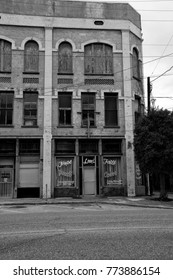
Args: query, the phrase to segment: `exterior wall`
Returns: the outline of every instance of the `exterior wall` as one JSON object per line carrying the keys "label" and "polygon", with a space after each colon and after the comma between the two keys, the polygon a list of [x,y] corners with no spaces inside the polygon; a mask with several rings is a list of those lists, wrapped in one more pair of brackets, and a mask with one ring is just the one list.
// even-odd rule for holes
{"label": "exterior wall", "polygon": [[[144,103],[142,83],[132,78],[132,51],[135,46],[138,50],[140,59],[142,62],[142,48],[140,16],[129,4],[111,3],[104,3],[65,1],[50,1],[45,5],[44,0],[36,0],[33,5],[29,0],[19,4],[14,1],[10,0],[6,3],[0,4],[1,13],[0,28],[0,39],[5,39],[12,42],[12,73],[0,73],[0,78],[11,77],[11,82],[5,83],[0,83],[0,90],[14,91],[13,126],[0,127],[0,139],[16,139],[16,152],[14,156],[15,177],[13,197],[16,197],[19,184],[19,172],[21,159],[18,146],[21,139],[40,139],[39,170],[39,181],[40,197],[47,198],[55,196],[74,196],[83,195],[85,191],[84,186],[85,167],[83,161],[86,155],[90,158],[94,157],[94,169],[96,182],[95,189],[95,195],[124,195],[133,196],[141,191],[136,187],[136,167],[134,159],[133,142],[134,117],[135,105],[135,95],[140,96],[142,103]],[[84,45],[95,42],[110,44],[113,49],[113,75],[109,77],[102,75],[97,76],[89,75],[84,75]],[[57,158],[74,158],[75,185],[72,187],[56,188],[56,166]],[[37,127],[23,127],[23,91],[38,91],[38,102]],[[87,129],[81,126],[81,95],[85,92],[94,92],[96,96],[96,127]],[[27,41],[33,39],[39,44],[39,73],[24,74],[24,46]],[[58,121],[58,94],[63,91],[72,92],[72,125],[68,127],[60,127]],[[71,43],[73,54],[73,75],[58,75],[58,50],[59,44],[64,41]],[[118,127],[110,128],[105,128],[104,93],[118,93]],[[114,186],[104,186],[104,161],[105,157],[120,160],[121,181]],[[75,154],[57,154],[55,148],[57,139],[69,140],[74,138],[75,144]],[[115,142],[121,140],[121,153],[107,154],[102,150],[103,142],[112,138]],[[82,154],[80,150],[80,144],[82,140],[92,140],[97,142],[98,151],[94,153]],[[85,78],[102,80],[108,78],[113,80],[113,84],[85,84]],[[59,78],[72,80],[71,84],[59,83]],[[24,79],[31,79],[40,79],[37,83],[30,82],[24,83]],[[103,25],[96,25],[95,20],[103,20]]]}

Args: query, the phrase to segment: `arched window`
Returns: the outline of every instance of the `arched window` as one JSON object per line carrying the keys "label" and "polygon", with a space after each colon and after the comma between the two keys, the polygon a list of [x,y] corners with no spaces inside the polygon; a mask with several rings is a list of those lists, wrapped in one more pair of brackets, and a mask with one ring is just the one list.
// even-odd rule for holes
{"label": "arched window", "polygon": [[0,71],[3,72],[11,72],[11,66],[12,54],[12,50],[11,43],[5,40],[0,39]]}
{"label": "arched window", "polygon": [[39,48],[38,43],[33,40],[29,40],[25,45],[24,56],[24,71],[27,72],[38,72],[39,70]]}
{"label": "arched window", "polygon": [[62,42],[59,46],[58,59],[58,73],[63,74],[71,74],[73,71],[72,54],[72,47],[70,43],[66,42]]}
{"label": "arched window", "polygon": [[85,62],[85,74],[109,74],[113,74],[113,55],[112,46],[106,44],[100,43],[91,43],[93,44],[86,45],[84,50]]}
{"label": "arched window", "polygon": [[139,63],[138,52],[136,48],[134,48],[133,51],[132,57],[132,61],[133,77],[139,79],[140,79],[140,72]]}

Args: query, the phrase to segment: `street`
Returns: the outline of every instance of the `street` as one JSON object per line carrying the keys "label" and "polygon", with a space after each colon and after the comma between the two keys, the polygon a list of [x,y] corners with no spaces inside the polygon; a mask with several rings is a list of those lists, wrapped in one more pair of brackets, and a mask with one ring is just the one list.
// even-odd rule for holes
{"label": "street", "polygon": [[161,209],[143,208],[100,204],[84,205],[73,205],[66,204],[60,205],[1,206],[0,209],[0,259],[16,260],[35,259],[45,260],[46,259],[75,259],[88,260],[92,259],[97,260],[106,259],[110,260],[117,259],[121,260],[126,259],[157,259],[164,260],[166,259],[173,260],[173,214],[171,209]]}

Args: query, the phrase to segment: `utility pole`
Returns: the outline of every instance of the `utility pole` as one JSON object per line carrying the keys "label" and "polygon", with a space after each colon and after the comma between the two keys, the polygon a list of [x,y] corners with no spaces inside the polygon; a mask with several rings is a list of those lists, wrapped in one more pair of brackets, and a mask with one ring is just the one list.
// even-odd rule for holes
{"label": "utility pole", "polygon": [[148,104],[148,114],[149,114],[151,107],[151,94],[150,96],[151,90],[150,77],[147,77],[147,90]]}
{"label": "utility pole", "polygon": [[[147,77],[147,90],[148,104],[148,114],[150,113],[151,105],[151,90],[150,77]],[[151,191],[150,180],[150,176],[148,172],[146,175],[147,181],[148,191],[148,195],[151,195]]]}

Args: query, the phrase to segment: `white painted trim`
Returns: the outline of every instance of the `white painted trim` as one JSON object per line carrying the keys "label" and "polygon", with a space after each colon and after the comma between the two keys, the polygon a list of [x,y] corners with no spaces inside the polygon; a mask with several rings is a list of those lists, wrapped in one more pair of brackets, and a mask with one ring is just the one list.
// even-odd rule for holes
{"label": "white painted trim", "polygon": [[64,42],[67,42],[71,44],[72,46],[72,51],[74,52],[78,51],[76,48],[75,44],[71,39],[67,38],[63,38],[59,40],[58,40],[55,45],[55,49],[52,50],[57,51],[58,51],[59,47],[60,44]]}
{"label": "white painted trim", "polygon": [[21,46],[19,49],[22,50],[24,50],[25,46],[25,45],[28,41],[32,40],[38,43],[39,47],[39,51],[44,51],[45,50],[42,46],[42,44],[40,40],[35,37],[27,37],[22,41]]}
{"label": "white painted trim", "polygon": [[1,24],[4,25],[11,26],[42,27],[59,28],[78,29],[107,30],[129,30],[139,38],[142,39],[141,29],[136,26],[131,22],[128,20],[105,19],[104,20],[104,25],[102,26],[98,26],[94,25],[93,20],[94,19],[80,18],[69,18],[51,17],[37,16],[17,15],[7,14],[1,13]]}
{"label": "white painted trim", "polygon": [[112,41],[111,41],[99,39],[94,39],[86,41],[85,42],[81,44],[81,49],[78,51],[83,52],[84,52],[84,47],[89,44],[96,43],[100,43],[107,44],[111,46],[112,46],[113,50],[113,53],[117,51],[116,48],[115,42],[114,44]]}
{"label": "white painted trim", "polygon": [[12,39],[6,36],[0,35],[0,39],[2,39],[8,41],[12,44],[12,50],[15,50],[16,48],[15,41]]}
{"label": "white painted trim", "polygon": [[131,46],[130,54],[133,55],[133,49],[135,48],[138,52],[138,60],[141,60],[142,62],[142,55],[140,51],[138,46],[134,45]]}
{"label": "white painted trim", "polygon": [[116,90],[118,89],[112,88],[110,88],[106,90],[105,89],[101,90],[101,99],[104,99],[104,94],[107,93],[118,93],[118,98],[121,97],[121,93],[122,93],[120,89]]}

